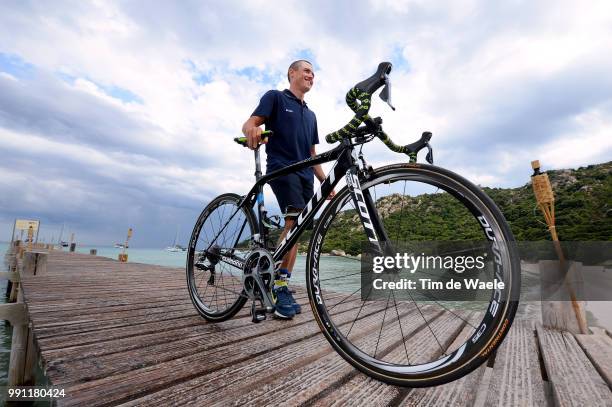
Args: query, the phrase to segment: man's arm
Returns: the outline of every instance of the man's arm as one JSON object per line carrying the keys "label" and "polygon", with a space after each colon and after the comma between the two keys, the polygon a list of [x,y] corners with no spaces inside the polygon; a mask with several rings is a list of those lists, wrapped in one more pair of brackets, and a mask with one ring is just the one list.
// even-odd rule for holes
{"label": "man's arm", "polygon": [[[316,176],[320,183],[321,183],[325,180],[326,176],[322,169],[321,164],[316,164],[318,165],[313,166],[315,176]],[[316,150],[314,145],[312,146],[311,147],[311,156],[315,156],[316,154]],[[334,197],[336,193],[334,188],[327,199],[330,199]]]}
{"label": "man's arm", "polygon": [[257,116],[252,116],[242,125],[242,133],[246,136],[247,140],[247,144],[250,149],[255,149],[261,140],[261,134],[263,130],[259,126],[265,123],[265,117]]}

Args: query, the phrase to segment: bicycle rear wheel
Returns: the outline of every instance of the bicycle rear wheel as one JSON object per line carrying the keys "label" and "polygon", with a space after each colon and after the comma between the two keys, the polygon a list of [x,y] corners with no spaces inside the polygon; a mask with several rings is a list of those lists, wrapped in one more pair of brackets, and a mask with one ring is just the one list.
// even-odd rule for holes
{"label": "bicycle rear wheel", "polygon": [[[432,241],[439,248],[445,248],[449,242],[466,242],[474,251],[483,250],[490,255],[479,277],[485,275],[503,281],[505,289],[487,288],[475,299],[440,298],[434,289],[427,287],[415,290],[387,290],[372,296],[372,287],[362,273],[371,271],[371,263],[363,263],[354,258],[341,258],[321,255],[334,249],[343,249],[349,256],[361,254],[369,241],[347,188],[340,191],[323,212],[313,231],[307,261],[307,289],[315,318],[329,342],[340,355],[355,367],[370,376],[390,384],[414,387],[438,385],[460,378],[484,362],[502,341],[511,324],[517,309],[520,284],[520,263],[510,228],[496,205],[480,189],[456,174],[434,166],[417,164],[399,164],[377,169],[366,179],[360,180],[365,200],[370,198],[383,225],[387,241],[394,249],[413,247],[414,242],[425,244]],[[453,271],[441,266],[439,272],[448,274]],[[421,267],[418,272],[427,277],[427,269]],[[473,242],[486,242],[482,246]]]}
{"label": "bicycle rear wheel", "polygon": [[186,273],[188,289],[192,302],[199,313],[208,321],[217,322],[227,320],[236,314],[246,302],[247,297],[243,290],[242,278],[243,270],[235,264],[224,259],[220,256],[244,258],[250,249],[252,238],[256,230],[255,216],[251,208],[239,208],[240,196],[231,193],[221,195],[214,199],[202,212],[197,221],[190,239],[187,256]]}

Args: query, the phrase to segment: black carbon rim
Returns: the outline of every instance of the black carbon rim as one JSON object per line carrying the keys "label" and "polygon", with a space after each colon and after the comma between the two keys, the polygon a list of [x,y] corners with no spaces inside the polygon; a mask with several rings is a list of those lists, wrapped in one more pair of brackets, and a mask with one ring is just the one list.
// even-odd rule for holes
{"label": "black carbon rim", "polygon": [[[334,225],[334,218],[346,200],[348,192],[344,190],[339,193],[322,215],[313,234],[307,262],[307,287],[316,319],[328,340],[341,356],[362,371],[380,380],[394,384],[414,386],[427,386],[447,382],[463,376],[483,362],[500,343],[507,332],[516,311],[517,301],[511,301],[512,293],[520,288],[520,265],[513,246],[507,244],[503,253],[503,277],[509,288],[497,306],[495,315],[486,312],[487,306],[480,322],[466,321],[463,326],[473,325],[473,332],[464,343],[453,350],[446,349],[440,344],[441,354],[424,363],[411,363],[409,353],[406,347],[406,361],[397,363],[376,355],[378,348],[373,355],[353,343],[350,330],[346,329],[327,307],[322,294],[324,278],[320,261],[326,235]],[[467,208],[474,217],[481,216],[490,227],[486,234],[491,235],[499,242],[511,242],[513,238],[508,226],[494,203],[476,187],[457,175],[433,166],[415,166],[397,165],[377,170],[375,176],[367,182],[362,182],[362,188],[371,190],[384,181],[400,180],[404,178],[432,185],[447,192]],[[389,306],[396,298],[388,298],[380,330],[382,335],[385,319],[396,313],[401,336],[400,340],[395,342],[395,349],[408,342],[404,335],[397,305]],[[423,310],[417,306],[414,312],[423,315]],[[420,330],[430,329],[435,334],[429,325]],[[379,335],[376,345],[382,340]]]}
{"label": "black carbon rim", "polygon": [[211,266],[210,256],[203,255],[210,251],[213,246],[224,253],[232,253],[239,256],[243,252],[247,252],[256,227],[254,214],[250,211],[243,208],[238,208],[240,197],[235,194],[224,194],[214,199],[203,211],[199,217],[193,230],[188,249],[186,268],[186,274],[189,294],[195,307],[204,318],[211,321],[222,321],[230,318],[237,313],[247,300],[242,287],[242,270],[237,267],[222,261],[215,264],[215,273],[209,271],[204,268]]}

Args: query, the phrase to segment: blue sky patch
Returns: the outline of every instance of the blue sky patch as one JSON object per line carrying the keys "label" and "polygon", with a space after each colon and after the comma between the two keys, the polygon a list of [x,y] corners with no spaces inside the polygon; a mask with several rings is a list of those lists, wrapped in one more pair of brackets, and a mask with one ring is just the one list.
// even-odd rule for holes
{"label": "blue sky patch", "polygon": [[[304,59],[312,63],[315,73],[318,69],[317,60],[312,50],[310,49],[301,49],[296,52],[294,56],[294,60]],[[288,61],[288,65],[291,62],[293,61]]]}
{"label": "blue sky patch", "polygon": [[233,71],[238,75],[247,77],[250,80],[256,82],[273,86],[278,81],[279,71],[277,70],[265,69],[261,69],[253,66],[250,66]]}
{"label": "blue sky patch", "polygon": [[131,103],[133,102],[141,104],[144,102],[139,96],[128,90],[123,88],[112,85],[110,86],[102,86],[97,84],[106,94],[112,97],[120,100],[126,103]]}
{"label": "blue sky patch", "polygon": [[392,52],[390,61],[393,65],[393,68],[406,72],[410,72],[410,65],[408,60],[404,58],[403,53],[403,47],[399,45],[395,45]]}
{"label": "blue sky patch", "polygon": [[[83,78],[93,83],[101,90],[107,95],[120,100],[125,103],[130,103],[134,102],[139,104],[143,104],[142,98],[130,91],[124,88],[119,87],[114,85],[103,85],[85,76]],[[57,75],[61,80],[72,85],[74,84],[79,77],[74,75],[63,72],[58,72]]]}
{"label": "blue sky patch", "polygon": [[193,61],[187,59],[183,61],[187,67],[189,71],[191,71],[192,75],[192,79],[199,85],[204,85],[208,83],[212,82],[213,74],[211,71],[205,71],[201,70],[197,67]]}
{"label": "blue sky patch", "polygon": [[8,54],[0,52],[0,72],[4,72],[9,74],[19,79],[26,79],[32,77],[34,70],[34,66],[31,64],[25,61],[20,57],[16,55]]}

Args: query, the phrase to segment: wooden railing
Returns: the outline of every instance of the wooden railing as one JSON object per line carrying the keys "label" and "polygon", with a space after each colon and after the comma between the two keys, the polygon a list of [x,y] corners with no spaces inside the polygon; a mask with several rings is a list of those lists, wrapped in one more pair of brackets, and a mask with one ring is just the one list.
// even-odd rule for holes
{"label": "wooden railing", "polygon": [[13,328],[8,376],[8,386],[28,385],[34,384],[35,368],[38,358],[38,352],[36,348],[26,306],[24,302],[23,293],[20,289],[21,275],[29,275],[44,274],[46,270],[47,258],[47,252],[43,251],[46,247],[40,244],[32,245],[31,251],[19,241],[12,243],[6,256],[8,271],[0,273],[0,278],[9,280],[7,287],[7,295],[8,303],[0,304],[0,320],[8,321]]}

